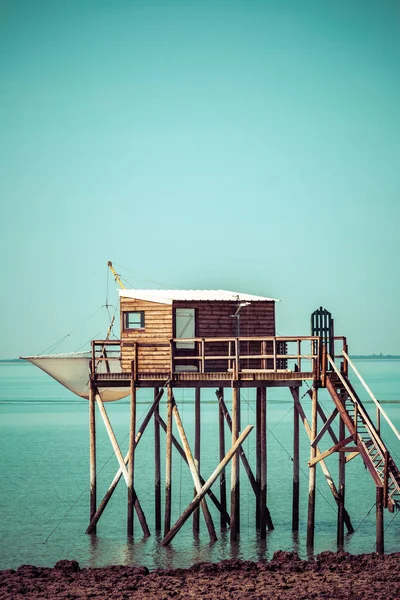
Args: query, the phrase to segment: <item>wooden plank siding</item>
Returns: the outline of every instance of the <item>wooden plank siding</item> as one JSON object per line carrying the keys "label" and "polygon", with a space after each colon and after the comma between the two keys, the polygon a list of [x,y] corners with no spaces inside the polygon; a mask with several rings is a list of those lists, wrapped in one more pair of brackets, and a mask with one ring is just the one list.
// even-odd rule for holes
{"label": "wooden plank siding", "polygon": [[[172,336],[172,309],[171,305],[121,297],[121,354],[122,370],[130,371],[131,362],[134,358],[134,342],[138,342],[138,363],[137,368],[139,372],[161,372],[170,370],[170,340]],[[131,311],[145,311],[145,329],[124,329],[124,322],[123,313]]]}
{"label": "wooden plank siding", "polygon": [[[174,308],[194,308],[196,312],[196,337],[204,338],[237,337],[237,319],[233,317],[239,305],[235,302],[217,301],[174,301],[172,305],[121,297],[121,349],[122,369],[128,371],[134,356],[134,342],[138,342],[138,363],[137,367],[139,372],[164,372],[170,370],[170,339],[175,336],[173,318]],[[240,309],[240,337],[263,336],[275,336],[275,301],[257,301]],[[123,313],[129,311],[145,311],[145,329],[124,329]],[[208,344],[206,352],[211,356],[225,356],[228,352],[228,344],[225,342]],[[205,370],[211,372],[228,370],[228,360],[206,361]],[[241,353],[262,354],[260,342],[242,342]],[[241,366],[247,369],[259,369],[263,366],[260,360],[244,359]],[[177,349],[175,354],[184,356],[197,354],[199,348],[193,349]],[[272,354],[273,347],[272,343],[267,343],[266,353]],[[267,368],[273,368],[273,361],[268,359]],[[198,361],[187,361],[187,364],[197,365]]]}

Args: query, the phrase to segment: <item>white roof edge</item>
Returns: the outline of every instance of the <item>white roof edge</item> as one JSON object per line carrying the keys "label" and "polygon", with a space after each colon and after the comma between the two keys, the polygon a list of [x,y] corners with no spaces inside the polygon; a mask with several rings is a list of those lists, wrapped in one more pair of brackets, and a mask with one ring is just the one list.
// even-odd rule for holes
{"label": "white roof edge", "polygon": [[250,302],[269,301],[278,302],[278,299],[225,290],[159,290],[119,289],[119,296],[129,298],[165,304],[171,304],[175,301],[224,301],[235,302],[246,301]]}

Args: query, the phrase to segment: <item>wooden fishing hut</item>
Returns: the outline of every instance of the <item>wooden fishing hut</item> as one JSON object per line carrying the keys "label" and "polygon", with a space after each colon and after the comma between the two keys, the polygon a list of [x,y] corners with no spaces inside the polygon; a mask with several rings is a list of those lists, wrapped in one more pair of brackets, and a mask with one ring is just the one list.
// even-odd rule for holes
{"label": "wooden fishing hut", "polygon": [[[393,510],[400,498],[400,474],[380,435],[380,419],[388,417],[377,401],[377,423],[373,423],[348,378],[349,365],[354,366],[349,358],[345,337],[334,337],[333,320],[329,312],[320,307],[312,316],[311,336],[276,336],[275,315],[276,299],[221,290],[122,290],[120,294],[120,340],[93,340],[90,385],[90,522],[87,532],[94,533],[99,519],[121,477],[125,478],[128,490],[128,535],[133,535],[135,510],[145,536],[151,535],[143,507],[135,491],[135,471],[140,473],[140,465],[135,463],[135,450],[150,420],[154,420],[155,506],[155,531],[162,531],[160,430],[166,434],[165,456],[163,545],[168,545],[192,514],[194,534],[199,531],[199,508],[201,508],[211,540],[217,539],[214,523],[207,505],[207,498],[219,509],[221,528],[230,527],[231,541],[236,541],[240,531],[240,462],[255,494],[255,525],[262,539],[274,525],[267,505],[267,430],[266,423],[267,389],[273,387],[287,387],[294,401],[292,529],[299,529],[299,425],[302,420],[310,440],[307,545],[312,551],[314,543],[316,468],[319,463],[338,508],[338,546],[343,548],[344,526],[350,532],[354,531],[344,504],[345,464],[360,455],[376,484],[377,514],[377,550],[383,553],[383,507]],[[219,418],[219,464],[207,479],[201,476],[201,388],[215,387]],[[95,411],[96,402],[107,428],[120,468],[101,503],[97,507]],[[128,454],[123,457],[109,421],[101,396],[101,388],[127,387],[130,392],[130,437]],[[174,446],[190,470],[194,485],[194,498],[176,522],[171,525],[172,487],[172,450]],[[189,442],[174,394],[174,388],[195,388],[195,438],[192,446]],[[241,425],[240,392],[242,388],[254,388],[256,396],[255,424]],[[140,388],[154,388],[154,402],[136,432],[136,397]],[[256,467],[254,473],[242,445],[255,426]],[[299,387],[308,381],[312,410],[310,423],[300,402]],[[336,451],[339,457],[339,480],[337,488],[324,460]],[[326,387],[333,401],[332,414],[326,415],[318,402],[318,391]],[[167,421],[160,416],[159,405],[165,389],[167,393]],[[321,441],[328,435],[335,445],[320,451]],[[231,431],[231,449],[225,449],[225,427]],[[231,413],[227,407],[224,397],[228,389],[231,396]],[[120,372],[108,367],[111,361],[120,361]],[[230,462],[231,481],[229,487],[224,473]],[[219,478],[219,495],[210,489]],[[180,441],[173,435],[173,420],[179,433]],[[340,353],[335,355],[335,344],[341,346]],[[333,431],[335,418],[338,423],[338,432]]]}

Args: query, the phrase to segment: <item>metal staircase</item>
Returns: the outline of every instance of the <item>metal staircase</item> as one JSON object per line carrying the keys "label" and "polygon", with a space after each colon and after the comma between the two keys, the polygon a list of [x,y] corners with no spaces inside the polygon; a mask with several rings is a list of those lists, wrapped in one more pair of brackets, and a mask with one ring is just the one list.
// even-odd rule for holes
{"label": "metal staircase", "polygon": [[326,387],[350,435],[344,442],[347,446],[350,442],[355,444],[353,455],[348,455],[346,460],[350,460],[359,453],[362,457],[365,465],[372,477],[376,486],[383,487],[384,507],[393,512],[395,508],[400,509],[400,472],[389,452],[380,434],[380,418],[382,414],[395,433],[399,437],[398,432],[351,362],[347,355],[343,353],[374,401],[377,405],[377,426],[373,422],[346,374],[338,369],[329,354],[327,358],[333,370],[326,373]]}

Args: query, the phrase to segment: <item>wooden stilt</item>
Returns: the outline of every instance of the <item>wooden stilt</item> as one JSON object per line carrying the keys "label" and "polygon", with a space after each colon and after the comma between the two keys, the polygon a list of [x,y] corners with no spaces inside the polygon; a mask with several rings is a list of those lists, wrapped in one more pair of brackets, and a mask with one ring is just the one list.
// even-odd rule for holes
{"label": "wooden stilt", "polygon": [[[86,532],[88,534],[93,533],[97,523],[105,509],[122,476],[121,467],[117,472],[107,492],[101,502],[94,516],[91,520],[88,528]],[[154,401],[152,406],[148,412],[141,425],[136,436],[135,443],[135,449],[139,442],[149,422],[155,411],[164,392],[161,388]],[[150,535],[150,533],[144,515],[137,497],[136,496],[134,507],[140,522],[142,526],[143,532],[146,537]],[[127,464],[129,459],[129,451],[124,460],[125,464]]]}
{"label": "wooden stilt", "polygon": [[[230,519],[229,515],[226,511],[226,508],[224,509],[218,499],[210,488],[207,492],[208,495],[220,513],[224,515],[227,525],[230,525]],[[186,464],[188,464],[186,456],[184,451],[182,447],[177,440],[173,434],[172,437],[172,443]],[[161,427],[166,434],[167,431],[167,425],[159,415],[155,415],[155,417],[158,421]],[[202,486],[204,485],[205,481],[203,477],[199,474],[200,481]]]}
{"label": "wooden stilt", "polygon": [[219,476],[221,471],[234,457],[239,447],[245,440],[253,428],[253,426],[248,425],[237,439],[235,443],[228,452],[209,478],[203,485],[198,493],[170,530],[161,543],[161,545],[165,546],[169,544],[186,521],[188,519],[204,497],[207,492]]}
{"label": "wooden stilt", "polygon": [[[222,407],[219,404],[219,453],[220,463],[225,455],[225,430],[224,425],[225,421]],[[226,514],[226,505],[227,507],[226,498],[227,500],[226,491],[226,476],[225,469],[222,469],[220,476],[220,499],[221,505]],[[221,529],[225,529],[228,523],[225,516],[221,510],[220,523]],[[223,388],[219,388],[217,391],[219,395],[218,397],[223,398]]]}
{"label": "wooden stilt", "polygon": [[[338,511],[337,534],[337,540],[338,550],[343,550],[344,544],[344,520],[345,498],[345,472],[346,456],[344,452],[339,452],[339,494]],[[339,425],[339,441],[343,441],[345,438],[345,425],[343,419],[340,418]]]}
{"label": "wooden stilt", "polygon": [[[240,459],[242,463],[251,485],[257,499],[260,499],[260,485],[258,485],[251,468],[245,453],[243,447],[241,446],[238,451]],[[229,428],[230,432],[232,432],[232,421],[228,410],[222,397],[220,395],[218,390],[217,395],[219,402],[221,408],[224,416]],[[265,507],[266,518],[266,522],[268,529],[274,529],[268,508]]]}
{"label": "wooden stilt", "polygon": [[134,491],[134,462],[135,440],[136,416],[136,382],[133,376],[133,368],[132,370],[130,400],[130,419],[129,442],[128,474],[127,489],[128,487],[128,504],[127,527],[127,536],[133,536],[134,528],[134,502],[135,498]]}
{"label": "wooden stilt", "polygon": [[128,485],[128,473],[125,461],[123,457],[117,440],[107,413],[103,402],[99,394],[97,392],[96,397],[96,401],[97,405],[108,435],[116,457],[125,480],[126,484]]}
{"label": "wooden stilt", "polygon": [[[176,403],[173,401],[173,413],[177,427],[185,453],[195,486],[196,494],[197,495],[201,489],[201,483],[199,477],[197,464],[196,466],[183,426]],[[203,498],[200,503],[211,541],[216,541],[217,539],[213,522],[205,499]]]}
{"label": "wooden stilt", "polygon": [[[231,541],[236,541],[240,530],[239,517],[240,508],[239,489],[239,457],[237,452],[232,456],[231,469],[231,517],[230,537]],[[239,401],[240,389],[236,381],[234,387],[232,387],[232,448],[236,445],[237,440],[239,436],[239,417],[240,403]]]}
{"label": "wooden stilt", "polygon": [[377,485],[376,490],[376,551],[379,555],[384,553],[384,517],[383,513],[384,503],[384,492],[383,487],[378,487]]}
{"label": "wooden stilt", "polygon": [[[308,509],[307,532],[307,548],[309,551],[313,551],[314,545],[315,511],[316,481],[316,463],[309,467],[309,486]],[[311,398],[312,400],[311,433],[311,440],[313,441],[317,434],[317,412],[318,394],[316,384],[314,381]],[[316,458],[316,447],[310,446],[310,461]]]}
{"label": "wooden stilt", "polygon": [[[337,504],[339,503],[339,493],[336,487],[324,460],[323,459],[318,462],[320,466],[330,490]],[[297,395],[293,392],[294,388],[290,388],[294,401],[300,417],[302,421],[307,434],[311,442],[313,441],[311,429],[303,409],[298,398],[298,393]],[[349,533],[353,533],[354,531],[349,514],[347,512],[344,508],[344,521],[347,529]],[[316,452],[319,453],[320,451],[316,445]]]}
{"label": "wooden stilt", "polygon": [[[200,472],[200,449],[201,427],[201,412],[200,395],[201,391],[200,388],[195,388],[195,435],[194,454],[194,458],[196,462],[198,472]],[[199,510],[195,510],[193,514],[193,532],[195,535],[199,533],[200,527]],[[196,487],[194,489],[194,497],[197,493]]]}
{"label": "wooden stilt", "polygon": [[[89,427],[90,449],[90,522],[91,522],[96,512],[97,495],[96,484],[96,432],[95,403],[95,399],[96,391],[92,380],[90,380],[89,397]],[[90,533],[96,533],[96,527],[94,527]]]}
{"label": "wooden stilt", "polygon": [[[295,401],[294,404],[293,433],[293,481],[292,504],[292,531],[299,531],[299,515],[300,489],[299,491],[300,481],[299,442],[299,412]],[[292,394],[296,395],[298,402],[299,394],[298,388],[292,388]]]}
{"label": "wooden stilt", "polygon": [[172,416],[173,396],[171,384],[168,387],[167,412],[167,421],[166,444],[166,460],[165,483],[165,503],[164,526],[164,537],[170,529],[171,523],[172,492],[171,484],[172,468]]}
{"label": "wooden stilt", "polygon": [[261,539],[265,539],[266,535],[266,522],[267,518],[266,509],[267,481],[267,457],[266,418],[266,388],[262,387],[260,390],[260,486],[261,484],[260,493],[260,535]]}
{"label": "wooden stilt", "polygon": [[[161,529],[161,465],[160,442],[160,426],[156,417],[154,420],[154,431],[155,473],[155,483],[154,481],[155,489],[155,530],[160,533]],[[154,398],[157,398],[159,392],[158,388],[154,388]],[[159,413],[159,409],[158,404],[155,410],[155,418]]]}
{"label": "wooden stilt", "polygon": [[256,529],[259,530],[260,526],[260,505],[261,501],[260,497],[261,481],[261,462],[260,458],[261,438],[260,410],[261,408],[261,388],[257,387],[256,390],[256,481],[258,489],[256,496]]}

